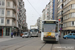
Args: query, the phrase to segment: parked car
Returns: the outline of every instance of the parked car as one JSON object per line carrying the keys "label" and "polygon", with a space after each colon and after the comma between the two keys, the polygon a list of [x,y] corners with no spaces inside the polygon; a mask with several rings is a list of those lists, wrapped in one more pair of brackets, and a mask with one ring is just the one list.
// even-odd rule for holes
{"label": "parked car", "polygon": [[22,38],[26,38],[31,37],[29,32],[23,32]]}
{"label": "parked car", "polygon": [[20,37],[22,37],[23,33],[22,34],[21,32]]}
{"label": "parked car", "polygon": [[69,34],[64,36],[63,38],[65,39],[69,39],[67,38],[71,39],[75,39],[75,33],[69,33]]}

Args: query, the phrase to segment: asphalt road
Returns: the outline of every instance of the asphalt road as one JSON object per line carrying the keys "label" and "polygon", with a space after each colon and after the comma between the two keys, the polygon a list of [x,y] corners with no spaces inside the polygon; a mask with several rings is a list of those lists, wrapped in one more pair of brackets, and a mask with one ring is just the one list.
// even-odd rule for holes
{"label": "asphalt road", "polygon": [[39,37],[25,38],[17,37],[19,38],[17,38],[10,40],[2,42],[0,42],[0,50],[75,50],[75,40],[73,39],[61,39],[60,37],[60,41],[58,43],[54,42],[45,42],[41,41],[41,38]]}

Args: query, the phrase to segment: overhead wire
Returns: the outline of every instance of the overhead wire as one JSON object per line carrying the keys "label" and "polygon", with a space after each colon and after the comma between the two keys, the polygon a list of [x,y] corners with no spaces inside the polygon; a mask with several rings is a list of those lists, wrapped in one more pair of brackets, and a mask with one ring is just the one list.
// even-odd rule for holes
{"label": "overhead wire", "polygon": [[39,13],[30,2],[31,1],[27,0],[28,2],[32,7],[38,14],[40,17],[41,15]]}

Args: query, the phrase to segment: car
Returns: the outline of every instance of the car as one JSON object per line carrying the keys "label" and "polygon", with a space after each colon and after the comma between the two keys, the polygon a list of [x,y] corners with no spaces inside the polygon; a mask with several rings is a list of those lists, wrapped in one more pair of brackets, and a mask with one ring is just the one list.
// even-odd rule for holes
{"label": "car", "polygon": [[63,38],[66,39],[75,39],[75,33],[69,33],[69,34],[64,36]]}
{"label": "car", "polygon": [[21,32],[20,37],[22,37],[23,33],[22,34]]}
{"label": "car", "polygon": [[23,32],[22,38],[26,38],[31,37],[29,32]]}

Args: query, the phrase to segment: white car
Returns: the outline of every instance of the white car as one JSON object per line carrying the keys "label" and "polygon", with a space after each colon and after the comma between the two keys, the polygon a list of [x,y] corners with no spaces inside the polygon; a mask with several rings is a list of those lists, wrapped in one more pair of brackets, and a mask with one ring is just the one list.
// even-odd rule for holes
{"label": "white car", "polygon": [[30,37],[30,36],[29,32],[23,32],[22,38],[26,38]]}

